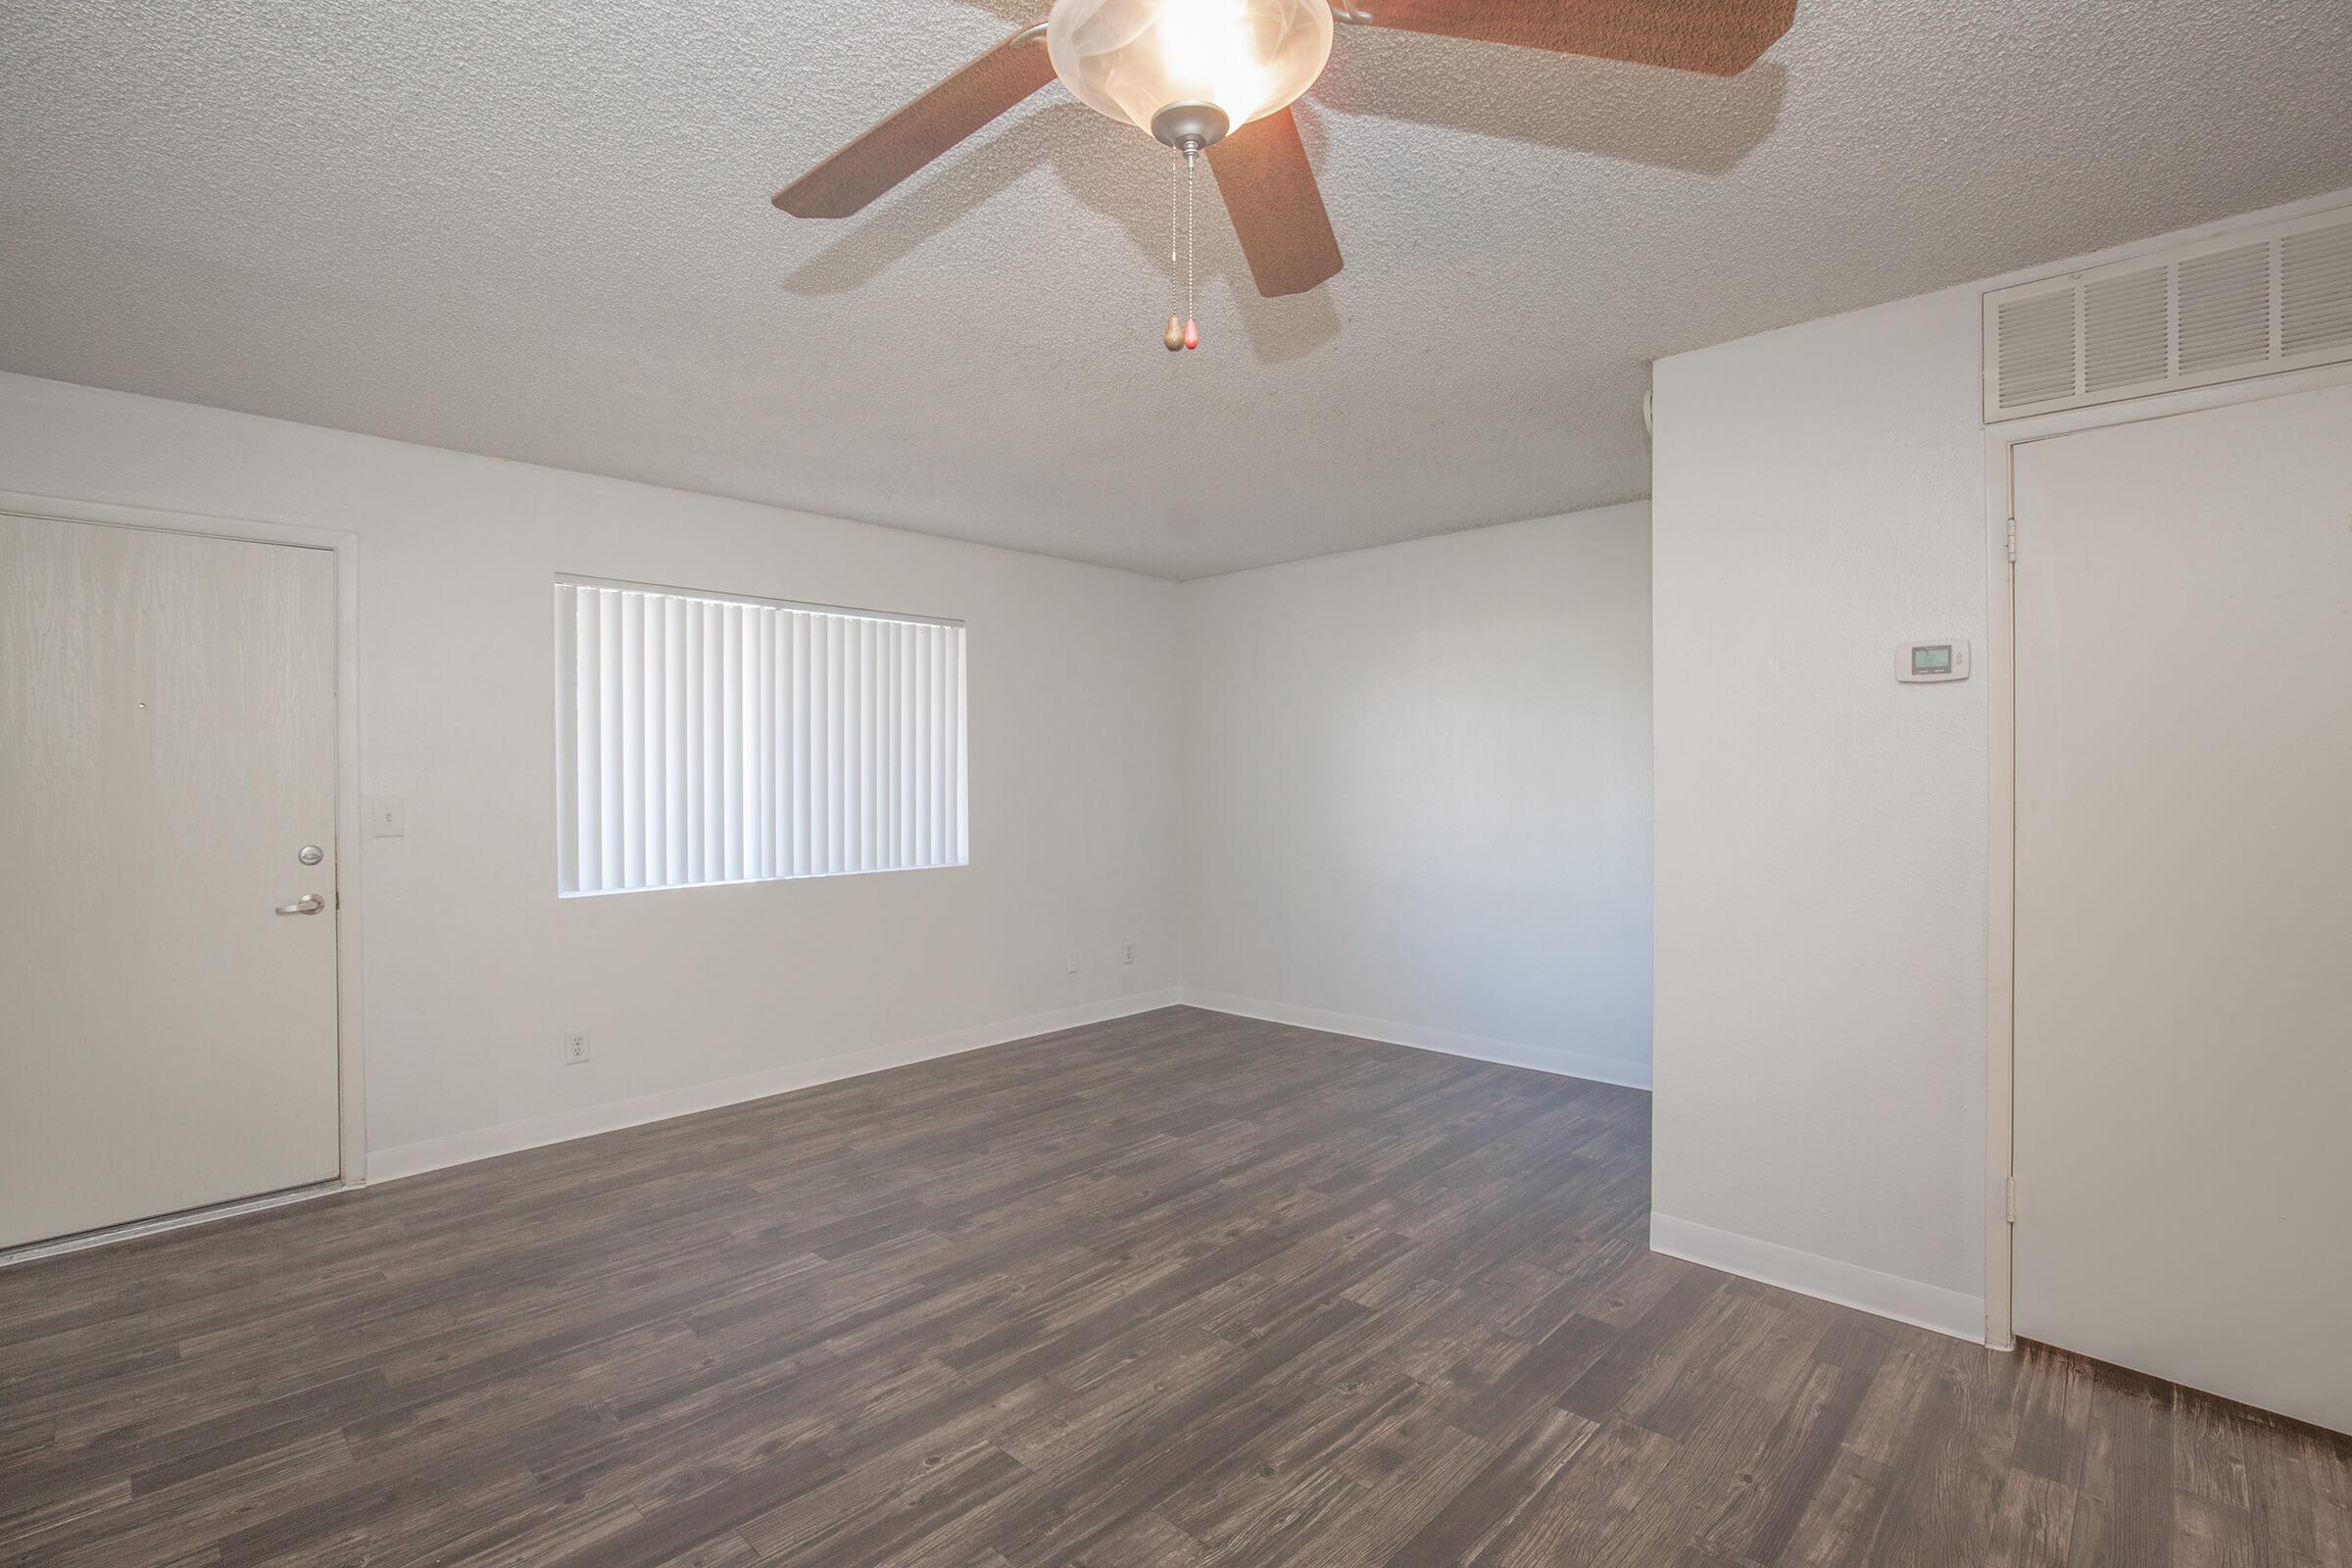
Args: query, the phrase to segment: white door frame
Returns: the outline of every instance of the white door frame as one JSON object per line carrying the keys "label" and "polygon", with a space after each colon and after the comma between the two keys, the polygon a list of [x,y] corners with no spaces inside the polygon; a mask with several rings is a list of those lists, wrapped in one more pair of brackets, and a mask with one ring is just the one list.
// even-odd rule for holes
{"label": "white door frame", "polygon": [[2014,458],[2019,446],[2094,429],[2352,384],[2352,365],[2340,365],[2162,394],[1985,426],[1985,484],[1988,603],[1985,674],[1989,687],[1990,853],[1987,942],[1985,1340],[1994,1348],[2013,1348],[2013,1233],[2015,1008],[2016,799],[2015,568],[2009,555],[2014,519]]}
{"label": "white door frame", "polygon": [[[341,1188],[357,1188],[367,1181],[362,993],[362,877],[359,748],[358,533],[253,519],[230,518],[0,490],[0,514],[186,534],[328,551],[334,555],[336,574],[336,754],[335,809],[338,1140]],[[156,1221],[135,1222],[68,1241],[19,1250],[17,1256],[65,1250],[203,1220],[257,1205],[248,1199]]]}

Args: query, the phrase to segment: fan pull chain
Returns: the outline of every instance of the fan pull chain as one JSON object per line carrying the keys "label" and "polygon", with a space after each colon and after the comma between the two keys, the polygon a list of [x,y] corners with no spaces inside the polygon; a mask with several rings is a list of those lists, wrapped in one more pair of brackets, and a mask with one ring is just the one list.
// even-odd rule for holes
{"label": "fan pull chain", "polygon": [[[1170,352],[1199,347],[1199,333],[1194,314],[1196,274],[1195,220],[1195,177],[1199,147],[1194,143],[1175,148],[1182,155],[1182,188],[1179,192],[1176,167],[1171,166],[1171,230],[1169,315],[1162,342]],[[1183,276],[1183,310],[1177,310],[1177,284],[1180,270]]]}
{"label": "fan pull chain", "polygon": [[1199,145],[1188,142],[1184,149],[1186,179],[1185,248],[1186,252],[1186,305],[1183,342],[1186,349],[1198,349],[1200,338],[1194,312],[1196,270],[1195,258],[1195,176],[1199,153]]}
{"label": "fan pull chain", "polygon": [[1172,159],[1170,190],[1170,265],[1168,300],[1169,314],[1163,340],[1166,348],[1172,352],[1181,350],[1184,346],[1182,321],[1177,311],[1177,294],[1179,220],[1178,170]]}

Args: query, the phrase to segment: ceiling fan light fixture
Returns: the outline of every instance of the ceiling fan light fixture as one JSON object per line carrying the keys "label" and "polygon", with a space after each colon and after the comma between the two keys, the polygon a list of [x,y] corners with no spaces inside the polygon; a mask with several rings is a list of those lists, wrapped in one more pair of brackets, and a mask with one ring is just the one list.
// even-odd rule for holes
{"label": "ceiling fan light fixture", "polygon": [[[1054,73],[1074,96],[1104,115],[1127,122],[1166,141],[1176,134],[1205,145],[1224,132],[1288,106],[1310,86],[1328,62],[1334,24],[1327,0],[1055,0],[1047,24],[1048,47]],[[1215,136],[1200,134],[1221,117],[1224,123]]]}

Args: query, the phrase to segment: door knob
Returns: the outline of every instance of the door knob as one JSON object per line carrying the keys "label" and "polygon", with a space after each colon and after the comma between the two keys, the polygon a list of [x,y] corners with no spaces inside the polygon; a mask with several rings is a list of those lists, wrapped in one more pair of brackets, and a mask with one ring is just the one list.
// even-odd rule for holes
{"label": "door knob", "polygon": [[325,906],[324,899],[316,894],[306,894],[294,903],[275,906],[274,912],[281,915],[313,915],[321,911]]}

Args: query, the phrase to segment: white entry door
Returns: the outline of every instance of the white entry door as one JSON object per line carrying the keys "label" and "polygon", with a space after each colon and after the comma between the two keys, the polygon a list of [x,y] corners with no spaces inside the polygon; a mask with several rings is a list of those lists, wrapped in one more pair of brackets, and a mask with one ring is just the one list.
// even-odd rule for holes
{"label": "white entry door", "polygon": [[2339,1430],[2352,1430],[2352,387],[2286,396],[2041,441],[2017,447],[2017,842],[2014,1323],[2018,1334]]}
{"label": "white entry door", "polygon": [[335,564],[327,551],[47,519],[0,516],[0,1248],[330,1179],[338,1173],[334,789]]}

